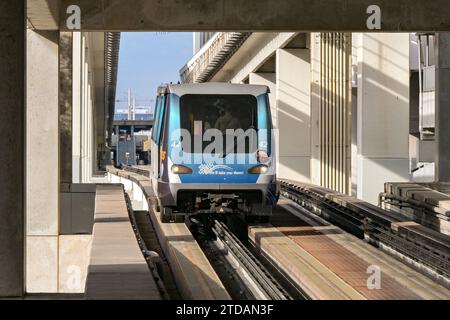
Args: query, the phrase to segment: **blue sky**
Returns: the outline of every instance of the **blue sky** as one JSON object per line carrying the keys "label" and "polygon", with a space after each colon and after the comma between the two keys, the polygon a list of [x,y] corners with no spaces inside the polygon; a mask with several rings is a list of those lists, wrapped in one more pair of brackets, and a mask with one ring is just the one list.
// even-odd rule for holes
{"label": "blue sky", "polygon": [[[149,104],[150,100],[154,98],[158,86],[162,83],[172,82],[175,83],[179,81],[179,71],[182,67],[192,56],[192,33],[165,33],[145,32],[125,33],[121,33],[121,41],[116,95],[116,99],[126,100],[128,88],[131,88],[138,101],[136,105]],[[115,106],[121,109],[126,108],[126,104],[120,103]],[[147,102],[141,100],[143,99],[147,100]]]}

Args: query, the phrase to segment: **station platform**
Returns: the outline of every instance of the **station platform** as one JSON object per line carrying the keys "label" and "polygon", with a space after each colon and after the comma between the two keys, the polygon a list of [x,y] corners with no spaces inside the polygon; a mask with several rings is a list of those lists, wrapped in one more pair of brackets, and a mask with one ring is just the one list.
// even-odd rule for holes
{"label": "station platform", "polygon": [[[321,219],[302,214],[299,206],[286,199],[280,199],[279,206],[275,211],[270,224],[249,226],[249,237],[256,247],[276,268],[280,270],[301,288],[311,299],[354,300],[399,300],[422,299],[450,299],[450,291],[382,251],[372,246],[366,242]],[[368,286],[368,280],[375,267],[380,271],[379,287]],[[369,280],[369,284],[377,284]]]}
{"label": "station platform", "polygon": [[104,184],[97,186],[95,204],[95,211],[92,248],[86,283],[86,289],[85,298],[91,300],[105,299],[112,300],[118,299],[123,300],[160,300],[161,296],[157,285],[136,240],[129,217],[123,188],[122,184]]}

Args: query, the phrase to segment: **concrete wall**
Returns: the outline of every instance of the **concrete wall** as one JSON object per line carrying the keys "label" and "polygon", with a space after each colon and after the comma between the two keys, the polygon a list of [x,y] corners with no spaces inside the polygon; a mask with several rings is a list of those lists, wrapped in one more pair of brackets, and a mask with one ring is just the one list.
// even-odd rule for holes
{"label": "concrete wall", "polygon": [[387,181],[409,181],[409,173],[409,34],[386,34],[361,34],[360,45],[358,49],[358,117],[357,122],[358,146],[357,167],[358,184],[357,197],[376,204],[378,193],[383,191],[383,183]]}
{"label": "concrete wall", "polygon": [[252,72],[249,76],[249,84],[261,85],[265,85],[269,87],[271,93],[269,95],[269,101],[271,109],[272,122],[275,127],[277,127],[277,119],[276,96],[276,73],[256,73]]}
{"label": "concrete wall", "polygon": [[287,178],[304,182],[310,182],[311,176],[311,126],[310,122],[311,110],[311,80],[310,49],[278,49],[276,52],[276,68],[277,72],[276,81],[276,93],[279,134],[279,159],[278,174],[280,178]]}

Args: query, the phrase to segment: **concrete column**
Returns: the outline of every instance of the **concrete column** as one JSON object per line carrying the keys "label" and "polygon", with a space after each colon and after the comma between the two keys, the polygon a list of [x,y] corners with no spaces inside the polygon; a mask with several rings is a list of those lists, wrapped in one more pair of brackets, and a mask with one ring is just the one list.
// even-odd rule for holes
{"label": "concrete column", "polygon": [[249,78],[249,83],[256,85],[265,85],[269,87],[271,93],[269,95],[269,101],[271,109],[272,122],[275,127],[277,127],[277,120],[276,97],[276,73],[269,72],[267,73],[250,73]]}
{"label": "concrete column", "polygon": [[59,70],[58,55],[59,31],[35,32],[27,29],[27,150],[26,154],[27,158],[26,201],[27,240],[26,291],[35,293],[46,292],[58,292],[58,249],[59,215],[59,132],[58,74]]}
{"label": "concrete column", "polygon": [[73,38],[71,32],[61,32],[59,39],[59,84],[60,88],[59,93],[59,118],[60,123],[59,127],[60,143],[60,179],[61,183],[71,184],[72,180],[72,125],[73,83],[73,74],[72,70],[73,64]]}
{"label": "concrete column", "polygon": [[358,97],[357,118],[358,149],[357,162],[358,178],[357,197],[372,203],[377,203],[377,195],[383,191],[383,183],[389,181],[401,182],[409,180],[409,83],[410,79],[409,62],[409,34],[362,34],[358,50]]}
{"label": "concrete column", "polygon": [[276,53],[276,91],[277,113],[279,132],[279,160],[278,175],[282,178],[287,178],[304,182],[310,182],[311,163],[311,135],[310,131],[311,127],[310,121],[311,111],[310,102],[311,84],[310,49],[278,49]]}
{"label": "concrete column", "polygon": [[435,131],[437,144],[437,150],[435,164],[435,180],[439,182],[450,182],[450,33],[439,33],[437,36],[437,48],[436,84],[436,109],[435,113],[436,125]]}
{"label": "concrete column", "polygon": [[321,69],[321,33],[311,33],[310,37],[311,59],[311,134],[311,183],[318,185],[321,185],[321,161],[320,148],[321,144],[320,127],[320,111],[322,102],[321,87],[321,76],[322,78]]}
{"label": "concrete column", "polygon": [[0,174],[0,297],[11,296],[22,296],[24,291],[24,181],[25,167],[24,162],[25,148],[24,129],[25,101],[24,97],[25,89],[24,73],[25,49],[25,10],[23,1],[4,0],[0,1],[0,70],[2,70],[0,85],[0,108],[1,112],[0,141],[2,148],[0,155],[0,162],[2,166]]}
{"label": "concrete column", "polygon": [[91,179],[93,170],[93,146],[94,138],[93,113],[93,99],[94,95],[93,90],[93,77],[91,71],[90,78],[88,106],[88,122],[87,145],[86,144],[87,151],[87,164],[86,162],[87,170],[87,178],[86,182],[89,183]]}
{"label": "concrete column", "polygon": [[80,32],[73,32],[73,67],[72,74],[73,72],[72,91],[72,131],[72,182],[77,183],[81,182],[81,128],[82,92],[82,37]]}
{"label": "concrete column", "polygon": [[83,36],[83,57],[82,86],[83,91],[82,96],[82,119],[81,132],[82,136],[81,143],[81,160],[82,182],[86,184],[87,170],[86,161],[87,155],[87,151],[86,147],[87,143],[87,136],[88,114],[88,104],[89,96],[88,98],[89,90],[89,73],[88,58],[87,39],[85,33]]}

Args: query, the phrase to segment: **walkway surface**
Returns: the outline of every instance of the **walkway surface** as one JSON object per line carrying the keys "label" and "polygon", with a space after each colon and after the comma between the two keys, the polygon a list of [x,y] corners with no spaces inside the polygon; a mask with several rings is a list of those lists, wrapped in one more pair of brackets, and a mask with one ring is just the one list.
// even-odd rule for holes
{"label": "walkway surface", "polygon": [[92,248],[86,286],[86,299],[110,299],[133,300],[161,299],[160,293],[139,247],[129,219],[124,193],[123,185],[97,185],[95,208],[95,217]]}

